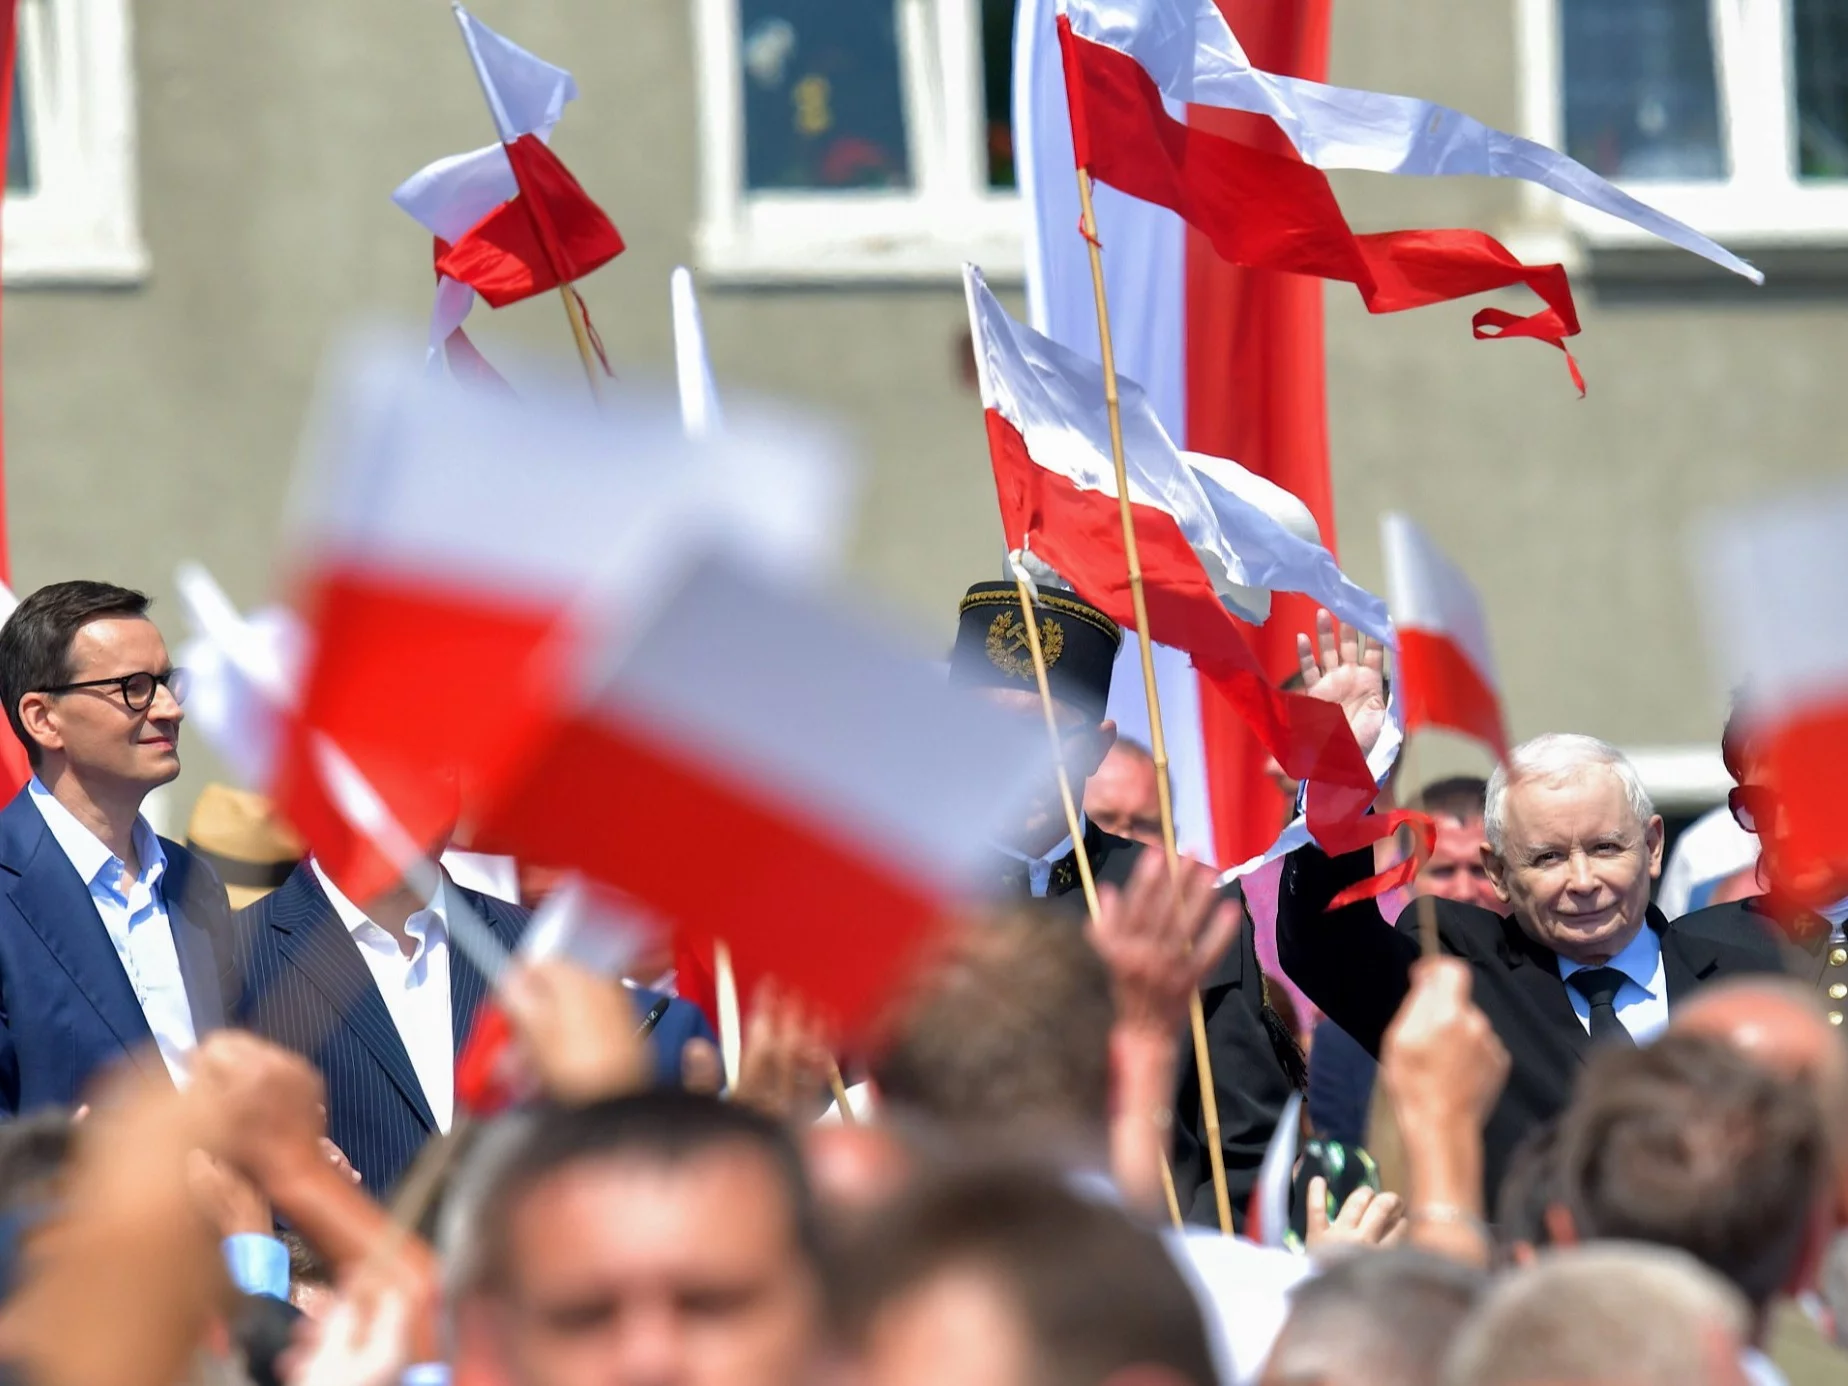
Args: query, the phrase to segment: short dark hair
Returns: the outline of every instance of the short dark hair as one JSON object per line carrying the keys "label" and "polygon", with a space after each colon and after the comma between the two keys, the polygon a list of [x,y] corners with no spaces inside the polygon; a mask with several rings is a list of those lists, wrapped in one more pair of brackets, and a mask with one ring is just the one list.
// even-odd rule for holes
{"label": "short dark hair", "polygon": [[1435,781],[1423,787],[1414,798],[1412,807],[1429,814],[1446,816],[1465,823],[1482,820],[1486,810],[1487,780],[1476,776],[1453,776]]}
{"label": "short dark hair", "polygon": [[1198,1304],[1170,1255],[1153,1233],[1133,1224],[1120,1210],[1080,1197],[1042,1168],[968,1168],[927,1180],[869,1219],[843,1255],[831,1298],[839,1328],[848,1344],[863,1344],[881,1312],[946,1273],[969,1270],[992,1277],[1005,1301],[1020,1316],[1035,1364],[1030,1379],[1070,1386],[1097,1386],[1128,1367],[1165,1367],[1195,1386],[1212,1386],[1217,1379]]}
{"label": "short dark hair", "polygon": [[821,1243],[812,1195],[799,1152],[784,1127],[745,1106],[677,1089],[662,1089],[579,1107],[543,1107],[525,1116],[526,1126],[497,1160],[481,1194],[473,1238],[475,1289],[505,1286],[510,1225],[520,1204],[539,1186],[569,1166],[620,1159],[672,1166],[725,1147],[743,1147],[758,1153],[774,1171],[787,1199],[799,1251],[815,1270],[821,1270]]}
{"label": "short dark hair", "polygon": [[41,587],[22,600],[0,631],[0,697],[4,698],[8,720],[34,768],[40,763],[41,749],[25,729],[18,709],[25,694],[59,686],[72,681],[71,646],[78,632],[91,621],[113,618],[145,618],[152,601],[143,593],[109,583],[75,579]]}
{"label": "short dark hair", "polygon": [[1499,1249],[1506,1255],[1520,1243],[1538,1249],[1549,1245],[1551,1239],[1546,1223],[1547,1208],[1561,1201],[1558,1171],[1560,1122],[1557,1116],[1532,1128],[1514,1145],[1496,1198],[1495,1227]]}
{"label": "short dark hair", "polygon": [[1607,1048],[1594,1056],[1562,1121],[1557,1169],[1559,1189],[1578,1236],[1586,1240],[1634,1240],[1682,1249],[1736,1286],[1761,1311],[1785,1288],[1806,1250],[1830,1156],[1819,1104],[1806,1086],[1776,1078],[1716,1038],[1671,1034],[1644,1048]]}
{"label": "short dark hair", "polygon": [[1102,1130],[1109,1114],[1109,1038],[1116,1017],[1109,969],[1072,918],[1043,905],[1024,907],[971,921],[953,937],[898,1010],[887,1045],[873,1063],[872,1078],[882,1100],[893,1110],[965,1130],[998,1131],[1006,1138],[1036,1124],[1064,1128],[1060,1134]]}

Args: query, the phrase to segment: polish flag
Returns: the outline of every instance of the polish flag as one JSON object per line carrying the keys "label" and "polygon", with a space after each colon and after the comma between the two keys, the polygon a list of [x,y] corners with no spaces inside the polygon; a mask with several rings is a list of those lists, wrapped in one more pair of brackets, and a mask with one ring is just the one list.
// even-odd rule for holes
{"label": "polish flag", "polygon": [[[1207,237],[1220,257],[1231,263],[1353,283],[1370,313],[1396,312],[1525,284],[1545,306],[1523,317],[1493,307],[1477,310],[1472,323],[1477,338],[1533,337],[1565,351],[1575,385],[1583,392],[1583,381],[1564,341],[1581,330],[1563,266],[1526,266],[1490,235],[1475,230],[1418,230],[1358,235],[1347,224],[1324,173],[1313,165],[1208,132],[1168,113],[1164,92],[1134,52],[1080,35],[1067,13],[1058,19],[1076,163],[1093,178],[1137,198],[1171,209]],[[1132,4],[1132,39],[1154,24],[1172,40],[1172,27],[1192,18],[1157,0]]]}
{"label": "polish flag", "polygon": [[[1387,832],[1391,814],[1354,825],[1376,795],[1376,776],[1361,755],[1338,706],[1276,689],[1251,652],[1227,600],[1234,585],[1308,594],[1342,620],[1389,644],[1393,635],[1383,602],[1346,578],[1326,550],[1290,532],[1287,526],[1223,482],[1237,465],[1176,450],[1136,383],[1119,377],[1117,384],[1131,505],[1151,630],[1140,634],[1188,654],[1194,666],[1238,711],[1288,772],[1311,783],[1308,828],[1330,850],[1350,850]],[[1006,542],[1059,573],[1084,597],[1127,628],[1135,628],[1104,389],[1100,368],[1013,321],[972,266],[964,278]]]}
{"label": "polish flag", "polygon": [[1397,676],[1407,733],[1421,726],[1440,727],[1482,741],[1499,758],[1506,758],[1508,743],[1486,623],[1479,596],[1465,576],[1411,519],[1399,513],[1382,517],[1382,541],[1388,596],[1399,637]]}
{"label": "polish flag", "polygon": [[1046,772],[1043,732],[1037,725],[950,690],[923,651],[895,647],[886,628],[716,561],[697,568],[643,630],[621,641],[588,641],[586,659],[564,679],[572,704],[486,797],[480,832],[523,858],[568,866],[619,890],[674,928],[681,952],[705,959],[720,940],[729,947],[740,995],[771,976],[829,1016],[849,1039],[864,1035],[957,902],[978,890],[997,834],[1018,815]]}
{"label": "polish flag", "polygon": [[[8,800],[27,784],[33,773],[23,744],[11,731],[10,725],[0,737],[0,794]],[[0,581],[0,626],[10,619],[19,601],[6,583]],[[0,116],[0,132],[4,127],[4,119]]]}
{"label": "polish flag", "polygon": [[[1317,542],[1340,553],[1328,461],[1323,362],[1323,281],[1231,265],[1173,211],[1096,183],[1093,190],[1118,370],[1139,382],[1171,439],[1196,452],[1231,458],[1298,498],[1314,520]],[[1015,161],[1023,200],[1029,207],[1026,277],[1028,321],[1035,330],[1092,361],[1101,360],[1087,247],[1077,232],[1079,206],[1063,66],[1052,0],[1020,0],[1016,15],[1013,106]],[[1158,676],[1179,845],[1186,855],[1223,865],[1247,861],[1271,845],[1292,801],[1271,778],[1268,754],[1231,706],[1195,674],[1184,654],[1158,645],[1150,653]],[[1327,74],[1329,0],[1221,0],[1221,6],[1255,59],[1271,70],[1309,77]],[[1243,632],[1275,684],[1297,670],[1296,633],[1314,630],[1314,604],[1298,594],[1276,594],[1269,620]],[[1109,714],[1126,736],[1149,741],[1138,640],[1128,632],[1111,691]],[[1176,108],[1192,124],[1282,153],[1289,147],[1273,122],[1239,112],[1192,106]],[[1258,946],[1281,981],[1263,932]]]}
{"label": "polish flag", "polygon": [[500,137],[500,143],[433,162],[398,186],[392,200],[435,236],[439,288],[431,326],[431,346],[469,363],[466,338],[452,346],[477,292],[497,308],[583,277],[622,251],[620,234],[546,146],[552,132],[578,89],[570,73],[538,58],[486,27],[457,4],[454,11]]}
{"label": "polish flag", "polygon": [[[1351,169],[1420,176],[1467,175],[1523,179],[1632,225],[1760,284],[1763,274],[1707,237],[1625,193],[1568,156],[1435,103],[1414,98],[1341,87],[1254,67],[1215,0],[1058,0],[1068,30],[1067,54],[1084,74],[1083,88],[1116,89],[1129,79],[1118,59],[1131,61],[1162,95],[1173,101],[1251,113],[1275,121],[1305,164],[1321,169]],[[1104,131],[1093,128],[1094,139],[1109,139]]]}
{"label": "polish flag", "polygon": [[[344,380],[297,491],[295,609],[307,634],[305,665],[271,785],[271,797],[319,852],[348,816],[329,799],[318,738],[338,748],[419,845],[436,839],[460,813],[471,820],[477,787],[505,771],[548,711],[558,663],[572,646],[574,622],[593,588],[620,580],[636,591],[673,580],[693,534],[773,569],[809,573],[833,561],[841,528],[844,496],[833,438],[791,419],[764,420],[721,446],[687,441],[672,408],[635,404],[603,414],[569,393],[536,393],[528,402],[458,389],[448,381],[405,370],[388,355],[364,362]],[[388,862],[357,843],[351,862],[322,861],[350,898],[365,899],[394,878]],[[521,458],[519,485],[508,485],[509,457]],[[482,851],[499,851],[478,831],[470,843]]]}
{"label": "polish flag", "polygon": [[1839,486],[1791,496],[1706,520],[1690,549],[1713,664],[1724,689],[1750,721],[1751,784],[1770,792],[1776,807],[1757,808],[1762,857],[1774,896],[1818,911],[1848,894],[1848,816],[1841,811],[1843,785],[1848,783],[1848,554],[1841,537],[1848,522],[1848,489]]}

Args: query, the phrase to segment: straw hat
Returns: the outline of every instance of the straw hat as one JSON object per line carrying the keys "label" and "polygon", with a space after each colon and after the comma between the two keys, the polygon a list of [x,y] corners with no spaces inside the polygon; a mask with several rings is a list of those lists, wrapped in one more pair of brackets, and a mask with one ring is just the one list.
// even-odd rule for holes
{"label": "straw hat", "polygon": [[232,909],[244,908],[277,888],[308,853],[305,844],[276,814],[266,797],[213,782],[201,791],[188,826],[187,847],[210,864],[225,884]]}

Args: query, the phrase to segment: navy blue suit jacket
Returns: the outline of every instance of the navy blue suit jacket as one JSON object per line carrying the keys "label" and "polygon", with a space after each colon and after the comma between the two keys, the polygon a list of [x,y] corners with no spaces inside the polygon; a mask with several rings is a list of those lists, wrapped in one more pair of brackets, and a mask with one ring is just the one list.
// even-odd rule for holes
{"label": "navy blue suit jacket", "polygon": [[[238,914],[230,963],[237,984],[230,1007],[231,1022],[304,1056],[319,1069],[327,1086],[328,1136],[347,1156],[371,1193],[382,1194],[393,1186],[437,1127],[409,1054],[363,957],[308,864],[303,862],[278,889]],[[449,952],[453,1044],[459,1056],[489,987],[480,973],[453,944]],[[530,919],[528,910],[451,884],[508,949],[516,947]],[[653,1029],[659,1056],[678,1070],[680,1045],[705,1025],[696,1007],[674,1001]],[[659,998],[653,993],[637,991],[638,1021]]]}
{"label": "navy blue suit jacket", "polygon": [[[154,1072],[166,1072],[141,1007],[87,887],[59,845],[24,788],[0,813],[0,1115],[14,1115],[42,1106],[74,1104],[98,1070],[126,1057]],[[197,1034],[201,1037],[225,1023],[218,951],[228,935],[230,914],[224,889],[209,866],[172,841],[161,840],[168,864],[160,884]]]}

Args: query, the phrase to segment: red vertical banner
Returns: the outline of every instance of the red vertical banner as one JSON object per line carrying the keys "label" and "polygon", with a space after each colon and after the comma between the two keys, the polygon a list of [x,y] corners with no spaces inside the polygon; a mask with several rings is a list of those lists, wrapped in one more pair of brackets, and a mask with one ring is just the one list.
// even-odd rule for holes
{"label": "red vertical banner", "polygon": [[[0,167],[4,166],[5,154],[10,148],[11,126],[14,98],[15,67],[17,56],[17,0],[0,0]],[[0,395],[0,583],[10,584],[10,550],[7,539],[7,514],[5,502],[4,437],[4,418],[3,395]],[[4,180],[0,177],[0,209],[4,204]]]}
{"label": "red vertical banner", "polygon": [[[1328,457],[1321,280],[1237,267],[1224,263],[1200,233],[1189,228],[1186,247],[1187,447],[1231,459],[1297,495],[1312,511],[1327,547],[1335,551],[1334,509]],[[1269,845],[1287,815],[1288,803],[1267,774],[1268,755],[1230,704],[1202,683],[1201,713],[1217,859],[1226,866],[1249,858]],[[1327,78],[1332,0],[1216,0],[1254,67],[1318,81]],[[1252,648],[1279,682],[1296,667],[1295,634],[1313,629],[1313,604],[1294,594],[1278,594],[1268,623],[1246,631]],[[1259,116],[1193,106],[1188,123],[1292,158],[1295,150],[1273,123]]]}

